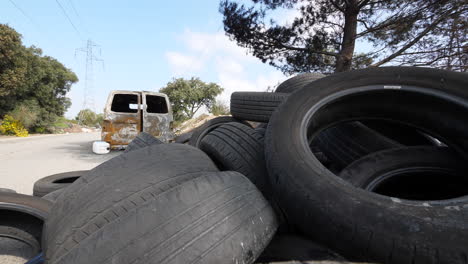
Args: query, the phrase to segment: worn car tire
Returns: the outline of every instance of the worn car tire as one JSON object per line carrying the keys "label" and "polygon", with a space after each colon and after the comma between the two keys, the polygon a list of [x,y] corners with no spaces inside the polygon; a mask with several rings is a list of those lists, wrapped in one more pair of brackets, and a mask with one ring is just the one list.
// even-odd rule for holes
{"label": "worn car tire", "polygon": [[41,240],[43,224],[49,213],[52,205],[51,203],[40,198],[31,196],[14,193],[0,193],[0,256],[11,256],[17,258],[27,259],[33,257],[41,251]]}
{"label": "worn car tire", "polygon": [[15,192],[17,191],[7,188],[0,188],[0,192],[17,193]]}
{"label": "worn car tire", "polygon": [[200,149],[204,151],[217,165],[220,170],[227,171],[236,171],[246,176],[251,181],[266,195],[268,194],[267,185],[267,173],[265,165],[263,136],[252,128],[240,123],[236,123],[232,122],[221,125],[206,135],[203,139],[200,145]]}
{"label": "worn car tire", "polygon": [[194,260],[204,263],[234,263],[239,262],[252,263],[271,239],[276,228],[276,219],[270,205],[248,179],[236,172],[219,172],[210,159],[202,151],[186,145],[176,144],[161,144],[130,152],[117,157],[99,166],[68,189],[68,194],[54,204],[53,212],[46,223],[45,252],[46,262],[50,264],[65,263],[69,264],[88,263],[189,263]]}
{"label": "worn car tire", "polygon": [[276,88],[275,92],[280,93],[291,93],[295,91],[312,82],[322,78],[326,76],[320,73],[302,73],[290,78],[283,82]]}
{"label": "worn car tire", "polygon": [[55,174],[42,178],[35,182],[33,188],[33,195],[38,197],[42,197],[50,193],[55,191],[66,187],[70,185],[83,175],[89,172],[89,170],[82,170],[78,171],[73,171]]}
{"label": "worn car tire", "polygon": [[42,198],[51,202],[54,203],[59,199],[59,196],[63,194],[62,193],[66,192],[66,186],[65,188],[59,189],[50,193],[49,193],[42,197]]}
{"label": "worn car tire", "polygon": [[[330,261],[330,262],[324,262],[330,264],[336,263],[337,264],[341,263],[344,264],[347,262],[331,262],[333,261],[345,261],[345,259],[334,252],[330,249],[322,246],[318,244],[314,241],[307,237],[297,234],[287,233],[289,234],[279,234],[277,233],[268,246],[256,261],[258,263],[266,263],[295,260],[301,262],[293,262],[296,264],[301,264],[308,263],[304,261],[314,260],[314,263],[323,263],[320,261]],[[287,262],[282,262],[280,263],[284,264]]]}
{"label": "worn car tire", "polygon": [[232,122],[236,122],[244,124],[248,126],[250,126],[247,122],[240,120],[230,116],[220,116],[209,120],[199,127],[194,130],[191,137],[190,136],[189,145],[191,145],[197,147],[199,147],[202,140],[208,133],[223,124]]}
{"label": "worn car tire", "polygon": [[[101,228],[106,221],[126,216],[131,216],[130,212],[149,199],[154,199],[157,195],[173,186],[208,172],[218,172],[217,168],[208,156],[200,150],[191,146],[174,143],[175,144],[159,144],[122,154],[96,167],[67,188],[67,195],[63,195],[54,204],[53,211],[45,225],[44,243],[46,247],[45,255],[50,260],[57,260],[63,256],[68,255],[69,249],[78,245],[83,245],[98,233],[103,232]],[[83,227],[79,229],[72,228],[77,225]],[[83,230],[87,235],[83,236]]]}
{"label": "worn car tire", "polygon": [[333,169],[339,171],[356,160],[368,154],[378,151],[386,149],[401,147],[401,144],[386,137],[365,126],[359,122],[351,122],[347,123],[343,123],[325,130],[319,134],[317,136],[312,143],[312,145],[317,147],[330,161]]}
{"label": "worn car tire", "polygon": [[125,150],[125,152],[129,152],[138,149],[146,147],[155,144],[163,144],[163,142],[157,138],[150,134],[145,132],[141,132],[138,136],[133,139],[127,146]]}
{"label": "worn car tire", "polygon": [[231,96],[230,110],[233,117],[243,120],[262,122],[268,122],[271,115],[282,102],[287,98],[288,94],[282,93],[258,92],[234,92]]}
{"label": "worn car tire", "polygon": [[[400,198],[416,200],[421,200],[420,193],[424,188],[433,187],[433,189],[427,191],[431,193],[435,189],[447,192],[437,195],[457,195],[458,189],[455,182],[450,190],[443,190],[441,179],[445,181],[459,178],[458,184],[464,182],[463,186],[468,185],[468,180],[463,181],[468,166],[452,151],[446,147],[424,146],[418,146],[414,147],[405,147],[385,150],[369,154],[355,161],[338,174],[343,179],[349,182],[355,186],[370,191],[378,191],[379,187],[397,177],[407,177],[421,178],[413,183],[408,182],[399,186]],[[442,175],[434,179],[429,177],[430,173]],[[439,199],[449,199],[446,197],[440,197]]]}
{"label": "worn car tire", "polygon": [[185,144],[189,143],[190,139],[192,136],[193,132],[188,132],[184,133],[180,135],[175,138],[175,143]]}
{"label": "worn car tire", "polygon": [[440,138],[465,160],[468,156],[468,74],[433,69],[410,67],[382,67],[335,74],[313,82],[314,90],[304,88],[293,93],[279,108],[271,118],[265,139],[267,167],[273,183],[274,190],[289,219],[304,233],[335,249],[346,258],[391,263],[466,263],[468,236],[468,200],[466,196],[446,201],[424,201],[402,200],[369,192],[353,186],[325,169],[310,151],[309,140],[326,128],[336,123],[348,120],[377,119],[393,120],[407,124]]}

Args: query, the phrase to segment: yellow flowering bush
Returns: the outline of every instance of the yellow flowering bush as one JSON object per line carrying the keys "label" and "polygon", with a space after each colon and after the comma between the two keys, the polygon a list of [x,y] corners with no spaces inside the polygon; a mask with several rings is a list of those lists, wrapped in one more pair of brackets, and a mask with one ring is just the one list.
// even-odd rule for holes
{"label": "yellow flowering bush", "polygon": [[26,137],[29,135],[27,130],[21,123],[21,122],[15,119],[11,116],[9,115],[5,115],[3,120],[0,126],[0,131],[2,134],[11,135],[15,135],[19,137]]}

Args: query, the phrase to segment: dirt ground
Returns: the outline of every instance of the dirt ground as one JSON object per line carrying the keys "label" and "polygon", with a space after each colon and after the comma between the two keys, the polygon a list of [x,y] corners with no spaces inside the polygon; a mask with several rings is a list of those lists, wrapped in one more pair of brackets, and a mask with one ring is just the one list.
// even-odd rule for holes
{"label": "dirt ground", "polygon": [[35,181],[43,177],[56,173],[77,170],[91,169],[105,161],[122,153],[121,151],[117,151],[104,155],[97,155],[92,152],[92,142],[96,140],[100,140],[100,132],[93,132],[91,133],[83,133],[56,135],[50,135],[36,136],[25,138],[16,138],[4,137],[0,138],[0,188],[9,188],[25,194],[32,194],[32,188]]}

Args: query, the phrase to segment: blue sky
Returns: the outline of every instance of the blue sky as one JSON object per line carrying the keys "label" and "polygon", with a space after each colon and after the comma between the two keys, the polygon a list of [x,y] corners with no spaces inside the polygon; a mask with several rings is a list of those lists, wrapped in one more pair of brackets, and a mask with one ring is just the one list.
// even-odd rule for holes
{"label": "blue sky", "polygon": [[[276,85],[287,77],[273,67],[263,64],[225,36],[222,26],[222,18],[218,11],[219,0],[187,1],[178,0],[166,1],[144,1],[104,0],[100,1],[82,0],[2,0],[0,4],[0,23],[7,23],[23,35],[23,43],[28,46],[34,45],[42,49],[44,54],[56,58],[78,75],[80,82],[74,85],[69,95],[73,104],[65,116],[74,117],[81,108],[83,103],[85,56],[81,53],[74,54],[77,48],[85,47],[87,39],[91,39],[100,45],[102,51],[100,56],[104,61],[104,68],[100,62],[94,62],[93,94],[96,110],[101,113],[110,90],[158,90],[175,77],[187,77],[196,76],[207,82],[216,82],[224,87],[225,91],[219,98],[228,103],[230,92],[244,90],[266,90],[268,86]],[[58,5],[57,1],[62,5],[78,32],[74,29]],[[287,19],[292,15],[287,12],[279,12],[280,19]],[[25,14],[12,4],[15,3]]]}

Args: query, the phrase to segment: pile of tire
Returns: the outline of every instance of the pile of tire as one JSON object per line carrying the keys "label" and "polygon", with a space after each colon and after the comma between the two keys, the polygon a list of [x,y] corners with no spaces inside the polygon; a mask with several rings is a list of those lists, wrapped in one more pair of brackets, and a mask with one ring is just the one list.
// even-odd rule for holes
{"label": "pile of tire", "polygon": [[468,74],[433,69],[406,67],[387,67],[360,70],[326,76],[318,74],[300,74],[280,84],[275,92],[234,92],[231,97],[231,116],[217,117],[177,139],[177,143],[165,144],[143,132],[128,147],[126,152],[88,171],[79,171],[53,175],[40,180],[34,185],[34,194],[52,206],[44,225],[41,241],[42,254],[35,260],[44,258],[46,264],[117,263],[272,263],[278,261],[350,261],[384,263],[468,263],[468,178],[466,174],[468,163]]}
{"label": "pile of tire", "polygon": [[315,75],[299,75],[281,84],[275,93],[251,92],[235,92],[231,98],[231,113],[234,118],[265,123],[264,154],[268,178],[267,194],[272,196],[288,224],[297,232],[324,245],[351,261],[371,261],[381,263],[468,263],[468,177],[467,173],[468,143],[468,74],[426,68],[404,67],[385,67],[352,71],[319,78]]}

